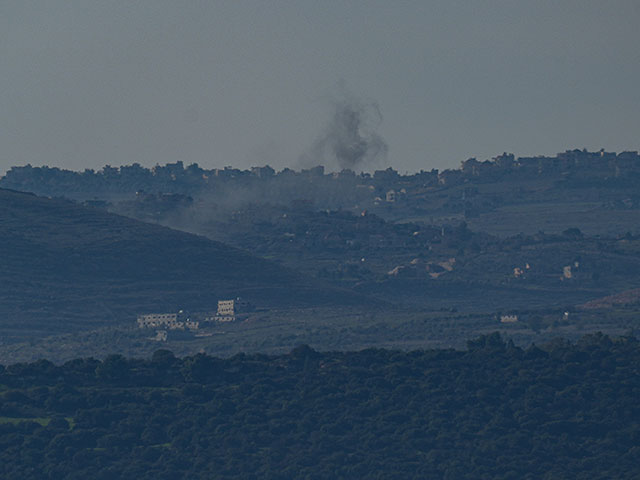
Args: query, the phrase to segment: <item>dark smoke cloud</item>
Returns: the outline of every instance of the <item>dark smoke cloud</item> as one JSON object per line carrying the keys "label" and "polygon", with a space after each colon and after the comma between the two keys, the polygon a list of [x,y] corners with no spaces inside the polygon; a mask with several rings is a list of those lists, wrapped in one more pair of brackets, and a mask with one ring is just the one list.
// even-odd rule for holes
{"label": "dark smoke cloud", "polygon": [[377,165],[387,159],[388,145],[376,130],[383,120],[378,104],[374,102],[368,102],[357,98],[350,94],[343,92],[340,97],[332,102],[333,112],[331,120],[326,127],[324,133],[316,140],[308,153],[302,156],[302,163],[308,166],[322,164],[329,167],[336,166],[341,169],[361,170],[369,166]]}

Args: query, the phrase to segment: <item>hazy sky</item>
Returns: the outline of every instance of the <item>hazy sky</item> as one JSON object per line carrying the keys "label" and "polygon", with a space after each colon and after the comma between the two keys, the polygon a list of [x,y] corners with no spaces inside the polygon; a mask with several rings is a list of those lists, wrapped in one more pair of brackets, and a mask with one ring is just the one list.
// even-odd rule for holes
{"label": "hazy sky", "polygon": [[519,155],[552,154],[570,148],[640,150],[640,1],[626,1],[365,1],[131,1],[54,1],[0,0],[0,174],[12,165],[47,165],[80,169],[138,162],[147,166],[179,160],[207,167],[265,165],[295,167],[326,129],[332,117],[332,103],[346,91],[365,105],[377,104],[383,120],[374,127],[389,147],[386,163],[401,171],[454,167],[469,156],[485,159],[506,151]]}

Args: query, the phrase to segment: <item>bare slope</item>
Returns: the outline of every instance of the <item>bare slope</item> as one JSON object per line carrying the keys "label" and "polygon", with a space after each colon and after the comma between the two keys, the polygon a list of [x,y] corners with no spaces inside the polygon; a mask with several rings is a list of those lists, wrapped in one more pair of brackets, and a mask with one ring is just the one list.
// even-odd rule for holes
{"label": "bare slope", "polygon": [[209,239],[81,206],[66,200],[44,198],[0,188],[0,342],[30,335],[47,334],[133,321],[135,313],[147,311],[174,311],[179,308],[210,309],[218,299],[241,296],[259,306],[341,305],[357,303],[361,298],[340,290],[333,289],[278,265]]}

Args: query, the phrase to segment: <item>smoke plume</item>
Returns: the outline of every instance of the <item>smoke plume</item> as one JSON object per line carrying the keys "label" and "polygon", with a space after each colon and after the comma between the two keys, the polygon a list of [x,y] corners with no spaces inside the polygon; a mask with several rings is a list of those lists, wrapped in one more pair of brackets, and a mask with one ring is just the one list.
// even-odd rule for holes
{"label": "smoke plume", "polygon": [[336,166],[340,169],[362,170],[366,167],[378,164],[385,160],[388,152],[388,145],[376,130],[382,122],[382,117],[378,104],[374,102],[368,102],[357,98],[350,94],[343,92],[340,97],[332,102],[333,111],[331,119],[325,128],[323,133],[314,143],[309,152],[302,157],[302,162],[307,165],[316,165],[323,164],[329,167]]}

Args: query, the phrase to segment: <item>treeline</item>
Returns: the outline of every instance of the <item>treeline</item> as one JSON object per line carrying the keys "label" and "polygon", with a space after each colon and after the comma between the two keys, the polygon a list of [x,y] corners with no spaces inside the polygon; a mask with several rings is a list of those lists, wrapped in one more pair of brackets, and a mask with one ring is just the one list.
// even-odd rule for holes
{"label": "treeline", "polygon": [[7,479],[218,478],[266,479],[441,478],[449,479],[596,478],[637,478],[640,474],[640,343],[633,337],[610,338],[600,334],[586,336],[574,345],[560,340],[542,347],[519,348],[494,333],[469,342],[467,351],[437,350],[407,352],[377,349],[349,352],[319,353],[304,345],[283,356],[239,355],[224,360],[202,354],[180,359],[164,349],[156,352],[151,359],[128,359],[114,354],[101,361],[81,358],[58,366],[46,361],[0,367],[0,477]]}

